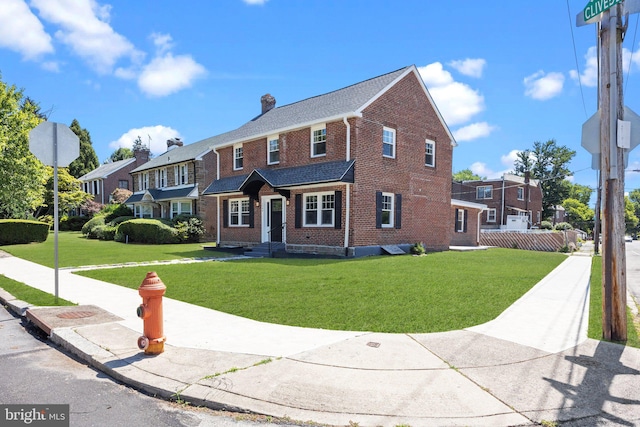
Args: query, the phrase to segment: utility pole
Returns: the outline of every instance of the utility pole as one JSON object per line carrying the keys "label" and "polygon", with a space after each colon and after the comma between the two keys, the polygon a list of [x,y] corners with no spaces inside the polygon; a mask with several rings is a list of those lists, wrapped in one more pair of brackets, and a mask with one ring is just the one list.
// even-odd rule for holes
{"label": "utility pole", "polygon": [[620,341],[627,341],[626,300],[626,260],[624,238],[624,149],[618,147],[618,120],[624,120],[622,84],[622,64],[621,45],[623,34],[620,3],[603,12],[599,37],[601,59],[600,80],[599,84],[601,113],[600,118],[600,145],[601,151],[600,164],[602,176],[603,196],[602,216],[603,220],[603,254],[602,258],[603,310],[603,338],[607,340]]}

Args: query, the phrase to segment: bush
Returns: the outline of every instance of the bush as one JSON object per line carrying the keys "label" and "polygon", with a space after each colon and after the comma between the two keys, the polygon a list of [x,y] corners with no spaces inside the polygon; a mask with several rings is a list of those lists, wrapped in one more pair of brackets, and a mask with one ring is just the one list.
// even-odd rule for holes
{"label": "bush", "polygon": [[411,246],[410,251],[412,254],[417,255],[424,255],[426,252],[426,250],[423,243],[419,242]]}
{"label": "bush", "polygon": [[39,221],[10,219],[8,220],[0,220],[0,245],[19,244],[38,242],[44,242],[47,238],[50,228],[49,224]]}
{"label": "bush", "polygon": [[114,240],[117,229],[117,227],[109,225],[101,225],[94,227],[92,233],[95,234],[96,238],[100,240]]}
{"label": "bush", "polygon": [[51,227],[49,228],[53,228],[54,220],[54,216],[52,215],[42,215],[38,217],[37,216],[37,221],[39,221],[47,224]]}
{"label": "bush", "polygon": [[114,203],[110,203],[112,204],[105,205],[101,211],[100,210],[100,215],[105,215],[105,223],[109,223],[116,218],[124,216],[133,216],[133,211],[125,205]]}
{"label": "bush", "polygon": [[172,220],[174,227],[178,232],[179,239],[184,242],[198,242],[204,233],[204,226],[203,222],[199,217],[190,215],[181,214],[173,218]]}
{"label": "bush", "polygon": [[82,227],[87,223],[89,219],[88,217],[74,216],[66,216],[60,219],[59,230],[64,231],[81,231]]}
{"label": "bush", "polygon": [[101,226],[105,226],[105,217],[102,215],[95,216],[84,225],[81,230],[82,234],[89,238],[96,239],[97,237],[95,232],[95,228]]}
{"label": "bush", "polygon": [[548,230],[552,230],[553,228],[553,224],[549,221],[542,221],[540,224],[540,229]]}
{"label": "bush", "polygon": [[558,230],[561,231],[566,230],[570,230],[574,228],[570,224],[566,222],[562,222],[555,225],[554,230]]}
{"label": "bush", "polygon": [[132,242],[139,243],[160,244],[179,243],[178,231],[161,221],[156,219],[134,219],[123,222],[118,225],[114,240],[121,242]]}
{"label": "bush", "polygon": [[117,217],[109,222],[108,225],[114,226],[114,227],[125,221],[127,221],[136,218],[133,216],[120,216],[122,217]]}

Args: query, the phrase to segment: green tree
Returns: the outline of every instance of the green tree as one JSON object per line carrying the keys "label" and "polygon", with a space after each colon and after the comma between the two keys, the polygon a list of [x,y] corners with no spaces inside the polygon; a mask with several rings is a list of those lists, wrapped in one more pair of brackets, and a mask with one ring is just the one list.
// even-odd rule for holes
{"label": "green tree", "polygon": [[632,201],[629,196],[624,196],[625,204],[625,232],[628,234],[632,234],[638,231],[639,218],[636,214],[636,205]]}
{"label": "green tree", "polygon": [[[635,216],[640,219],[640,189],[633,189],[629,194],[628,198],[632,204]],[[638,224],[632,232],[637,235],[640,234],[640,224]],[[626,206],[626,200],[625,202],[625,208]]]}
{"label": "green tree", "polygon": [[562,204],[568,217],[568,221],[574,228],[578,228],[588,233],[590,233],[593,228],[594,216],[594,211],[581,201],[574,198],[567,198]]}
{"label": "green tree", "polygon": [[588,186],[569,182],[568,180],[564,180],[563,184],[566,188],[567,193],[569,199],[574,199],[578,200],[585,205],[589,205],[591,199],[591,195],[594,193],[594,189]]}
{"label": "green tree", "polygon": [[473,173],[470,169],[463,169],[453,174],[453,180],[460,182],[465,181],[473,181],[482,180],[486,179],[486,177],[482,177],[478,175]]}
{"label": "green tree", "polygon": [[[81,190],[80,181],[69,173],[68,168],[58,168],[58,201],[59,213],[65,213],[72,209],[78,208],[87,201],[93,198],[93,196]],[[47,179],[44,205],[42,206],[47,210],[42,214],[54,215],[54,195],[53,190],[54,184],[53,167],[47,167]]]}
{"label": "green tree", "polygon": [[96,169],[99,165],[99,161],[94,149],[93,148],[89,132],[85,129],[81,127],[78,121],[75,119],[71,123],[70,128],[78,137],[80,141],[80,150],[79,157],[70,163],[68,170],[73,177],[78,178]]}
{"label": "green tree", "polygon": [[577,152],[564,146],[558,146],[554,139],[542,143],[538,141],[534,142],[533,150],[528,150],[518,153],[518,157],[515,162],[515,173],[523,177],[528,170],[531,174],[531,178],[539,180],[542,192],[542,198],[543,218],[548,218],[552,216],[554,211],[554,206],[562,204],[560,203],[569,197],[568,190],[563,182],[571,173],[568,168],[568,164]]}
{"label": "green tree", "polygon": [[46,180],[45,167],[29,150],[29,132],[44,120],[38,116],[40,107],[30,99],[23,99],[23,91],[0,80],[0,218],[26,218],[39,206],[43,203],[44,185]]}
{"label": "green tree", "polygon": [[126,159],[133,158],[134,154],[132,150],[128,148],[122,147],[120,147],[111,154],[110,157],[107,162],[114,162]]}

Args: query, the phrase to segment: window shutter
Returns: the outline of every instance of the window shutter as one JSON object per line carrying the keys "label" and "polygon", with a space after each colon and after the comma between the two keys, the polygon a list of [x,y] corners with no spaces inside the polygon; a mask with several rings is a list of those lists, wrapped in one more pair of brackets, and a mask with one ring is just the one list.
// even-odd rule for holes
{"label": "window shutter", "polygon": [[223,227],[226,228],[228,227],[228,212],[229,214],[228,200],[224,199],[222,204],[223,206]]}
{"label": "window shutter", "polygon": [[396,194],[395,199],[395,228],[397,229],[401,229],[401,223],[402,201],[402,195],[400,194]]}
{"label": "window shutter", "polygon": [[458,229],[458,219],[459,209],[456,208],[454,211],[455,212],[454,219],[454,231],[456,232],[460,231]]}
{"label": "window shutter", "polygon": [[342,191],[336,191],[335,194],[335,203],[334,212],[335,216],[334,221],[334,228],[337,229],[341,229],[342,227],[341,221],[342,217]]}
{"label": "window shutter", "polygon": [[466,233],[467,231],[467,224],[468,214],[468,210],[465,209],[464,211],[464,215],[463,232]]}
{"label": "window shutter", "polygon": [[382,229],[382,192],[378,191],[377,193],[376,191],[376,228],[380,229],[381,227]]}
{"label": "window shutter", "polygon": [[254,208],[256,199],[252,197],[250,197],[249,202],[249,228],[254,228],[254,214],[255,210]]}
{"label": "window shutter", "polygon": [[301,228],[302,226],[302,194],[296,194],[295,197],[295,228]]}

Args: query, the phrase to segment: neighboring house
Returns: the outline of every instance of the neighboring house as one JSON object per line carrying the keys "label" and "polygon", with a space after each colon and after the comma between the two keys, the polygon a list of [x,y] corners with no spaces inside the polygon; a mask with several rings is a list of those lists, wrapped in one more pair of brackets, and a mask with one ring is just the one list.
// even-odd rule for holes
{"label": "neighboring house", "polygon": [[[206,144],[193,144],[184,146],[179,138],[167,140],[167,151],[131,171],[133,179],[133,195],[124,203],[132,207],[136,217],[145,218],[172,218],[177,215],[184,214],[196,215],[201,213],[198,205],[199,191],[204,183],[211,180],[210,174],[214,174],[215,166],[210,147]],[[207,163],[203,158],[204,154],[209,154]]]}
{"label": "neighboring house", "polygon": [[[249,247],[259,245],[284,248],[289,252],[317,253],[353,256],[382,253],[382,246],[407,246],[420,241],[431,250],[446,250],[450,244],[454,219],[451,213],[451,185],[452,153],[455,142],[414,65],[328,93],[279,107],[271,95],[262,96],[262,113],[236,130],[193,144],[203,149],[211,147],[216,160],[214,177],[204,191],[199,213],[205,216],[208,229],[219,244]],[[209,153],[200,155],[206,161]]]}
{"label": "neighboring house", "polygon": [[487,209],[487,205],[483,204],[460,200],[452,199],[451,202],[452,212],[453,210],[454,225],[451,238],[450,246],[478,246],[480,239],[481,214]]}
{"label": "neighboring house", "polygon": [[481,229],[502,229],[509,228],[507,224],[512,223],[520,217],[524,217],[523,224],[525,228],[538,227],[542,219],[542,192],[538,180],[525,178],[511,174],[504,174],[502,178],[498,179],[456,182],[452,182],[452,198],[484,204],[488,207],[481,216]]}
{"label": "neighboring house", "polygon": [[555,205],[554,208],[554,212],[552,222],[553,226],[554,225],[565,222],[568,222],[568,215],[564,207],[560,205]]}
{"label": "neighboring house", "polygon": [[132,191],[133,187],[130,172],[137,167],[145,163],[149,160],[149,151],[143,151],[141,152],[135,152],[135,157],[101,165],[97,168],[79,178],[83,191],[94,196],[93,200],[98,203],[102,204],[106,204],[110,202],[110,196],[115,189],[120,188]]}

